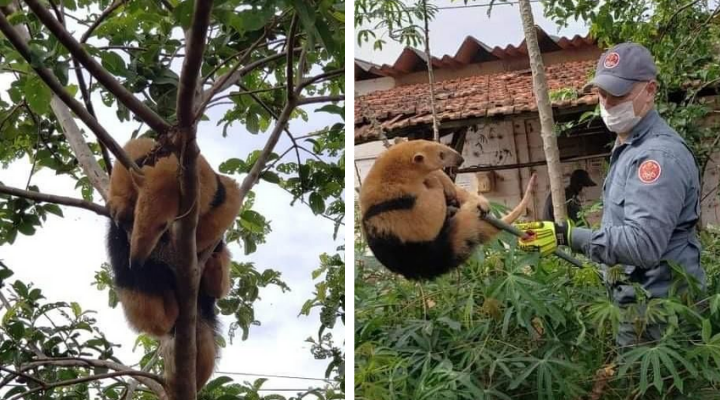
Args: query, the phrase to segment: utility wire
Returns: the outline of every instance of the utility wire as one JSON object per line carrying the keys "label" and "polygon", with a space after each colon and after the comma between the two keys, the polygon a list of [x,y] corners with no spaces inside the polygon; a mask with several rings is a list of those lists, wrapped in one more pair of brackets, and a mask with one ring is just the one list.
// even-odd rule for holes
{"label": "utility wire", "polygon": [[291,379],[308,380],[328,382],[330,381],[328,379],[318,378],[303,377],[283,375],[263,374],[254,373],[232,372],[227,372],[219,371],[215,374],[226,375],[251,376],[262,377],[282,378],[287,379]]}
{"label": "utility wire", "polygon": [[[502,1],[498,1],[492,4],[488,3],[480,4],[472,4],[453,6],[430,6],[429,8],[434,11],[449,10],[453,10],[473,8],[484,8],[501,6],[506,5],[516,5],[520,3],[517,1],[512,1],[506,2]],[[358,13],[358,15],[367,16],[375,16],[385,14],[401,13],[417,11],[422,9],[419,7],[409,7],[402,10],[394,11],[381,11],[365,13]],[[541,0],[530,0],[530,3],[541,3]]]}

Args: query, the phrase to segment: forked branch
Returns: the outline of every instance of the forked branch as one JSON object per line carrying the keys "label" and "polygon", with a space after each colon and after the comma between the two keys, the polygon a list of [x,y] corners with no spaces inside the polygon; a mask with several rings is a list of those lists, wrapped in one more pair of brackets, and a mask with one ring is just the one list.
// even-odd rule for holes
{"label": "forked branch", "polygon": [[102,141],[107,147],[126,168],[135,170],[141,172],[137,166],[122,149],[120,145],[116,142],[104,128],[62,85],[55,76],[49,69],[37,66],[32,62],[32,58],[30,50],[28,46],[8,21],[3,13],[0,11],[0,30],[6,37],[21,55],[31,66],[35,70],[38,75],[59,98],[80,118],[97,137],[99,141]]}
{"label": "forked branch", "polygon": [[[165,134],[169,128],[169,124],[130,92],[96,61],[85,50],[62,25],[38,0],[24,0],[41,22],[55,35],[58,40],[88,71],[94,77],[124,105],[149,126],[159,134]],[[205,5],[205,2],[198,2]]]}

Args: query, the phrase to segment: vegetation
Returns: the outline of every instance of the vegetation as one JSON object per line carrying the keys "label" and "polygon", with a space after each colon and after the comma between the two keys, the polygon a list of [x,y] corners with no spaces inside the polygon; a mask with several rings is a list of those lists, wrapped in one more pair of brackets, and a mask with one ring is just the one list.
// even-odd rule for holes
{"label": "vegetation", "polygon": [[[240,243],[246,255],[255,252],[271,229],[270,218],[255,211],[252,188],[261,180],[289,192],[294,206],[307,207],[318,217],[332,220],[336,234],[344,222],[344,2],[340,0],[229,0],[207,1],[179,0],[49,0],[0,0],[0,76],[6,89],[0,96],[0,163],[4,166],[23,163],[31,170],[23,187],[0,186],[0,246],[12,246],[19,235],[34,235],[48,219],[63,217],[66,207],[78,207],[108,217],[107,208],[95,202],[106,200],[112,157],[130,168],[137,168],[117,144],[120,138],[107,132],[125,122],[134,125],[121,138],[147,136],[158,139],[167,155],[172,151],[182,161],[180,202],[184,212],[177,221],[179,237],[190,238],[177,249],[194,249],[193,199],[198,130],[221,140],[227,136],[265,134],[262,146],[238,148],[235,156],[222,162],[219,170],[240,180],[244,206],[225,240]],[[194,399],[194,357],[176,357],[176,367],[185,380],[169,387],[158,375],[163,366],[155,356],[157,343],[141,335],[137,344],[146,353],[138,367],[124,364],[114,356],[113,347],[98,330],[86,305],[47,301],[38,287],[9,277],[23,265],[1,266],[0,277],[2,320],[0,327],[0,393],[6,399],[89,398],[88,391],[104,399],[148,399],[153,398]],[[312,278],[318,281],[315,297],[297,311],[307,314],[315,306],[324,310],[312,356],[328,359],[327,386],[298,396],[327,399],[344,397],[343,350],[325,330],[344,320],[342,247],[324,254]],[[248,340],[252,326],[260,322],[253,309],[262,287],[273,286],[287,289],[278,272],[247,263],[233,263],[231,295],[218,303],[219,311],[234,318],[229,333]],[[176,325],[178,353],[194,348],[194,330],[187,317],[196,306],[198,261],[193,251],[177,268],[181,316]],[[258,399],[262,381],[240,385],[223,376],[210,383],[198,398]],[[76,192],[60,196],[48,192],[36,175],[41,169],[73,180]],[[118,305],[107,266],[99,266],[95,284],[99,290],[107,290],[111,306]],[[301,132],[289,128],[289,120],[311,121],[318,129]]]}
{"label": "vegetation", "polygon": [[[356,260],[355,390],[357,399],[653,399],[668,398],[698,399],[717,398],[720,361],[720,311],[718,250],[720,233],[711,228],[701,232],[703,266],[708,276],[705,292],[675,265],[673,294],[667,299],[648,299],[639,287],[639,305],[623,309],[612,303],[595,264],[589,262],[584,269],[575,269],[554,258],[542,258],[516,250],[513,238],[504,236],[477,251],[474,258],[455,272],[434,282],[412,283],[390,274],[375,261],[357,233]],[[689,143],[704,173],[711,155],[720,149],[718,127],[710,116],[717,110],[717,90],[720,77],[720,6],[717,2],[648,0],[634,2],[583,0],[579,1],[543,0],[544,14],[561,25],[574,18],[585,21],[601,47],[627,41],[640,42],[652,51],[659,69],[660,92],[657,101],[659,111]],[[412,32],[418,18],[410,8],[398,10],[397,0],[358,2],[364,17],[355,23],[397,32]],[[650,346],[618,348],[614,338],[620,322],[632,323],[638,336],[650,322],[668,324],[664,337]],[[359,30],[358,41],[382,46],[382,33]],[[608,279],[625,279],[619,266],[607,269]],[[412,34],[396,35],[404,44],[413,45]],[[555,98],[567,98],[568,94],[562,91],[552,94]],[[599,115],[593,111],[583,116],[583,120]],[[643,317],[638,313],[639,307],[647,308]],[[713,188],[704,189],[717,196]]]}
{"label": "vegetation", "polygon": [[[664,299],[642,299],[639,304],[647,307],[646,317],[638,317],[637,307],[622,309],[611,302],[595,266],[577,269],[553,258],[542,259],[515,249],[515,240],[504,235],[504,241],[495,241],[477,252],[474,258],[456,272],[434,282],[414,283],[390,274],[370,256],[364,243],[357,241],[356,249],[355,393],[357,399],[636,399],[674,398],[681,393],[687,398],[704,398],[716,392],[720,381],[720,353],[716,350],[720,340],[720,266],[716,261],[720,243],[719,233],[704,232],[702,238],[704,248],[703,263],[708,274],[707,290],[703,295],[691,282],[691,291]],[[662,340],[652,346],[618,349],[614,337],[621,321],[632,322],[640,335],[647,323],[667,323],[669,328]],[[675,285],[688,281],[679,269],[675,269]],[[608,273],[621,277],[616,267]]]}

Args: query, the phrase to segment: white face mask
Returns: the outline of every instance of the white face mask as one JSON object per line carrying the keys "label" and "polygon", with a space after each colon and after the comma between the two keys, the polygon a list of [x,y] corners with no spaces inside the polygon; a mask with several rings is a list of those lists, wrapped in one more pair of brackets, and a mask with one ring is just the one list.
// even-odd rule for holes
{"label": "white face mask", "polygon": [[626,101],[608,109],[600,101],[600,106],[601,116],[608,129],[613,132],[620,133],[624,133],[628,132],[641,121],[641,117],[635,114],[633,103],[634,101],[645,89],[645,86],[633,99]]}

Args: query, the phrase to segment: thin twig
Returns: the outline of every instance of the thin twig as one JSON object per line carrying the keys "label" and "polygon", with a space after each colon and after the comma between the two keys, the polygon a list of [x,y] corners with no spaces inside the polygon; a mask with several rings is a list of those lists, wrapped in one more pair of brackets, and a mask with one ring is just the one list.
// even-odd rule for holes
{"label": "thin twig", "polygon": [[0,13],[0,30],[12,44],[25,60],[29,63],[39,76],[50,88],[88,127],[97,136],[98,140],[103,142],[123,164],[126,168],[135,170],[141,173],[139,169],[132,159],[123,151],[121,147],[95,118],[67,91],[50,70],[44,67],[35,66],[33,62],[29,47],[10,24],[3,13]]}
{"label": "thin twig", "polygon": [[[301,172],[302,163],[299,152],[300,147],[292,134],[286,125],[283,130],[284,130],[291,141],[295,150],[297,160],[298,164],[298,175],[300,180],[300,184],[302,193],[304,193],[306,187],[305,180]],[[250,96],[267,112],[277,121],[279,120],[279,116],[261,99],[256,95],[251,93]],[[243,84],[239,84],[240,87],[247,92],[246,88]],[[303,195],[300,199],[304,200]]]}
{"label": "thin twig", "polygon": [[154,130],[160,134],[166,133],[170,126],[168,123],[138,99],[97,62],[73,37],[69,32],[65,30],[58,20],[53,17],[38,0],[24,0],[41,22],[55,35],[57,39],[88,71],[92,75],[126,107],[151,126]]}
{"label": "thin twig", "polygon": [[[216,65],[203,79],[203,84],[207,84],[210,79],[216,72],[228,63],[237,57],[247,53],[246,48],[240,51],[225,59]],[[270,45],[279,43],[283,43],[287,40],[285,38],[277,40],[267,42],[261,45],[256,48],[257,49],[265,47],[269,47]]]}
{"label": "thin twig", "polygon": [[[246,74],[260,67],[262,67],[270,63],[286,57],[286,53],[279,53],[255,61],[235,71],[229,71],[215,81],[212,87],[203,92],[203,101],[215,94],[225,90],[231,86]],[[298,52],[302,51],[302,48],[297,48],[293,51]]]}
{"label": "thin twig", "polygon": [[0,123],[0,133],[5,124],[14,113],[22,106],[23,106],[23,103],[19,103],[15,105]]}
{"label": "thin twig", "polygon": [[262,93],[279,90],[283,90],[287,87],[283,85],[281,86],[276,86],[268,88],[262,89],[249,90],[245,91],[230,93],[226,95],[217,97],[212,99],[211,104],[215,102],[229,98],[242,96],[244,95],[248,95]]}
{"label": "thin twig", "polygon": [[334,96],[321,96],[305,98],[298,99],[298,105],[304,105],[316,103],[331,102],[337,102],[345,100],[345,95],[338,95]]}
{"label": "thin twig", "polygon": [[[295,13],[292,18],[286,45],[286,76],[287,98],[287,102],[290,103],[294,101],[296,97],[294,90],[294,81],[293,74],[294,70],[293,59],[293,51],[290,50],[294,48],[295,39],[295,35],[297,31],[298,19],[299,19],[297,13]],[[306,51],[303,48],[302,52]]]}
{"label": "thin twig", "polygon": [[341,68],[336,70],[331,71],[320,74],[308,79],[304,80],[298,87],[299,89],[303,89],[307,86],[327,80],[340,75],[344,75],[345,71],[345,68]]}
{"label": "thin twig", "polygon": [[44,202],[81,208],[94,212],[99,215],[109,217],[109,213],[106,207],[90,202],[84,200],[62,196],[46,194],[38,192],[30,191],[7,186],[0,184],[0,193],[33,200],[39,202]]}
{"label": "thin twig", "polygon": [[269,29],[267,26],[262,36],[257,40],[247,49],[234,67],[226,74],[225,74],[206,91],[202,95],[195,113],[194,119],[197,120],[201,117],[208,104],[216,94],[223,90],[224,90],[225,85],[232,75],[236,71],[267,36]]}
{"label": "thin twig", "polygon": [[81,36],[80,43],[85,43],[89,38],[97,27],[119,7],[124,4],[125,0],[114,0],[112,4],[110,4],[92,24],[85,33]]}

